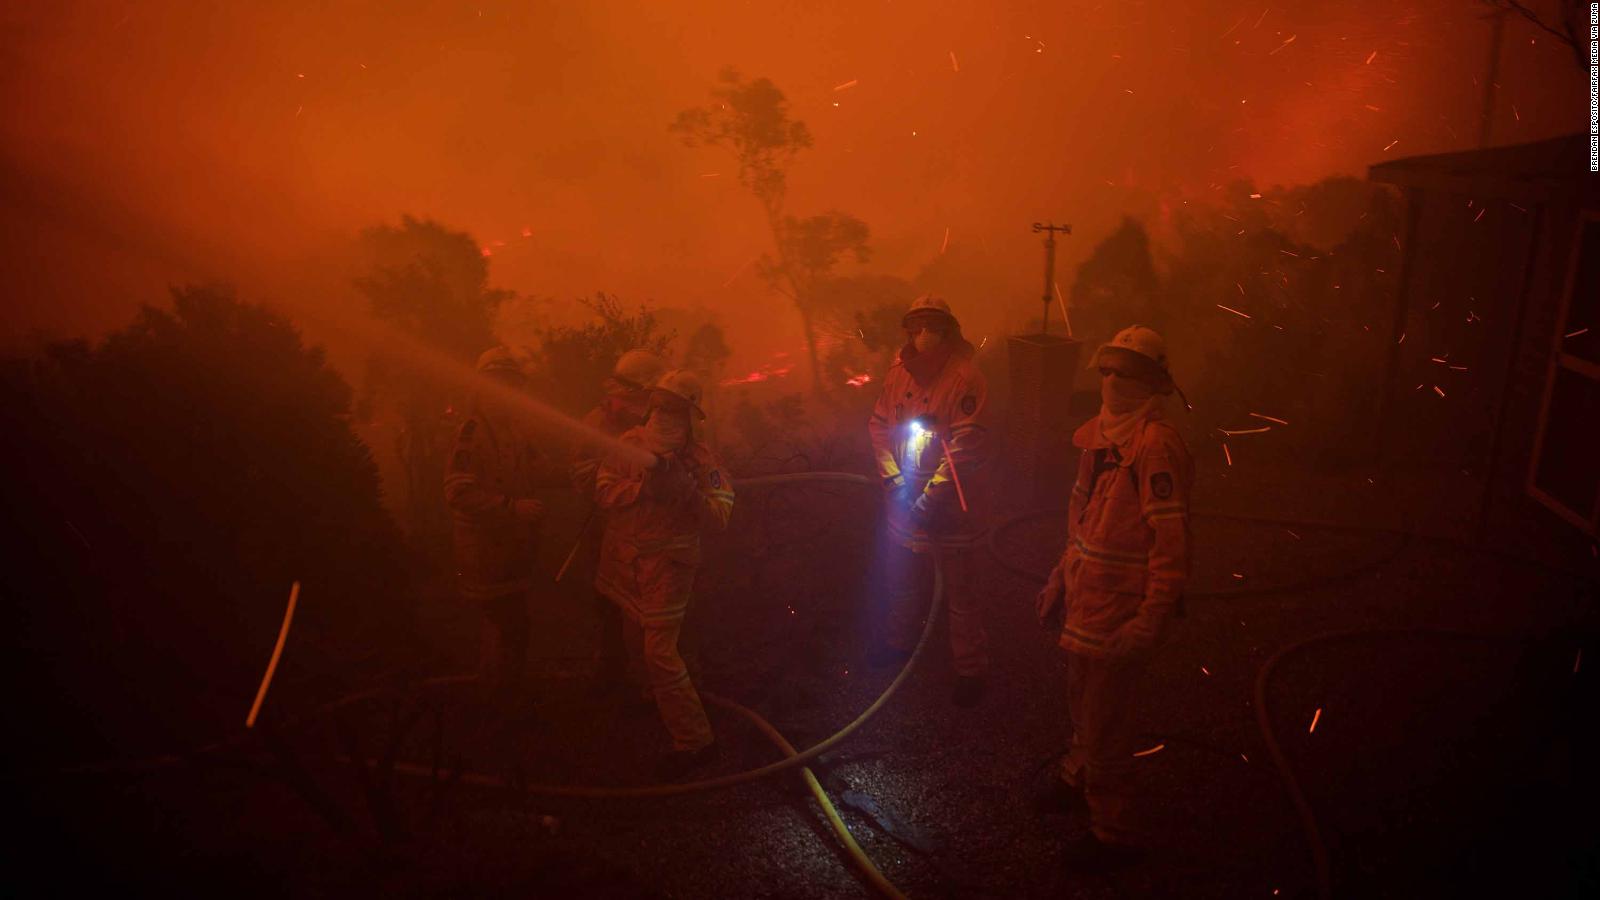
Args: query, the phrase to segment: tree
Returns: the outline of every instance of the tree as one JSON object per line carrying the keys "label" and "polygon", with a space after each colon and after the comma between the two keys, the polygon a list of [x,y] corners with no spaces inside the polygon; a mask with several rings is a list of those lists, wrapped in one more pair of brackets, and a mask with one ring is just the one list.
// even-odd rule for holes
{"label": "tree", "polygon": [[9,478],[0,490],[13,534],[9,619],[20,624],[1,656],[43,688],[18,695],[31,739],[11,749],[18,753],[136,753],[176,748],[238,727],[277,632],[291,581],[304,586],[290,644],[269,701],[275,708],[304,708],[308,689],[335,690],[378,667],[415,658],[404,547],[380,502],[377,468],[349,425],[351,390],[285,319],[261,307],[239,301],[224,287],[174,289],[171,309],[144,308],[133,323],[96,346],[82,341],[54,347],[47,356],[9,367],[0,381],[0,416],[25,423],[0,444]]}
{"label": "tree", "polygon": [[643,304],[630,313],[614,295],[597,293],[592,300],[577,301],[595,314],[592,320],[577,326],[553,326],[541,331],[536,370],[532,373],[535,393],[571,415],[582,415],[602,400],[602,382],[611,373],[618,358],[626,351],[637,348],[646,349],[664,356],[674,334],[661,332],[654,312]]}
{"label": "tree", "polygon": [[1586,71],[1589,64],[1588,47],[1585,26],[1588,22],[1589,3],[1584,0],[1556,0],[1555,24],[1547,22],[1544,17],[1517,0],[1481,0],[1484,4],[1493,8],[1516,13],[1569,47],[1580,70]]}
{"label": "tree", "polygon": [[1079,266],[1071,291],[1072,309],[1078,314],[1074,323],[1075,333],[1084,339],[1097,343],[1110,338],[1115,331],[1132,324],[1143,324],[1161,330],[1165,325],[1155,304],[1159,283],[1151,257],[1149,239],[1142,224],[1131,218],[1125,218],[1119,228],[1099,243],[1089,258]]}
{"label": "tree", "polygon": [[[448,230],[436,222],[403,216],[399,228],[383,224],[364,230],[360,238],[369,258],[369,273],[355,280],[356,289],[367,298],[371,313],[468,366],[495,342],[492,325],[496,308],[512,294],[488,286],[488,260],[468,234]],[[413,534],[429,534],[443,528],[446,520],[439,485],[448,438],[448,411],[464,402],[455,389],[425,374],[405,360],[380,350],[369,361],[366,403],[381,399],[395,408],[403,428],[397,449],[407,477],[408,513]]]}
{"label": "tree", "polygon": [[790,119],[786,97],[769,79],[761,78],[746,82],[737,71],[729,68],[722,71],[718,86],[712,89],[713,104],[681,111],[670,127],[689,146],[708,145],[732,151],[738,161],[740,182],[762,203],[777,255],[763,255],[759,272],[772,288],[790,297],[800,315],[815,390],[821,392],[822,382],[815,327],[817,285],[830,276],[839,259],[847,255],[862,263],[868,259],[868,226],[857,218],[835,210],[802,219],[785,214],[787,170],[800,150],[811,147],[811,135],[803,122]]}

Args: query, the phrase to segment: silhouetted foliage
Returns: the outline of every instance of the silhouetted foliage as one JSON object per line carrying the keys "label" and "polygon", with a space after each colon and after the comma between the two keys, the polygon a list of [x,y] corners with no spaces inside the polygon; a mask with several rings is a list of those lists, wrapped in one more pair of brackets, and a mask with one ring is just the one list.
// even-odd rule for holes
{"label": "silhouetted foliage", "polygon": [[75,757],[178,749],[240,728],[276,637],[292,581],[303,583],[299,609],[267,711],[303,706],[310,696],[405,656],[412,624],[402,541],[380,505],[377,469],[347,423],[352,392],[285,319],[217,288],[175,289],[171,311],[145,307],[133,324],[94,347],[83,341],[57,346],[44,358],[10,366],[3,380],[4,418],[29,427],[7,429],[5,494],[12,551],[8,661],[13,685],[27,679],[16,726],[31,736],[11,752]]}
{"label": "silhouetted foliage", "polygon": [[[367,298],[371,313],[467,365],[496,342],[492,330],[495,308],[512,293],[488,287],[488,260],[468,234],[448,230],[436,222],[403,216],[399,227],[380,225],[362,231],[362,244],[369,257],[369,272],[356,280],[355,287]],[[448,410],[464,401],[456,390],[409,364],[407,360],[379,349],[370,360],[364,407],[389,405],[404,425],[399,450],[408,478],[407,508],[413,535],[434,535],[447,526],[438,484],[449,439]]]}
{"label": "silhouetted foliage", "polygon": [[1118,330],[1130,324],[1143,324],[1161,331],[1166,327],[1155,303],[1159,285],[1151,256],[1149,239],[1141,223],[1126,217],[1119,228],[1099,243],[1088,259],[1079,266],[1070,294],[1074,334],[1078,339],[1097,343],[1105,341]]}
{"label": "silhouetted foliage", "polygon": [[595,314],[593,320],[577,326],[551,326],[540,335],[540,352],[535,359],[532,377],[534,394],[572,415],[581,416],[603,398],[603,383],[622,353],[638,347],[664,355],[675,334],[661,332],[654,313],[642,303],[635,311],[628,312],[617,297],[598,292],[593,299],[577,301]]}

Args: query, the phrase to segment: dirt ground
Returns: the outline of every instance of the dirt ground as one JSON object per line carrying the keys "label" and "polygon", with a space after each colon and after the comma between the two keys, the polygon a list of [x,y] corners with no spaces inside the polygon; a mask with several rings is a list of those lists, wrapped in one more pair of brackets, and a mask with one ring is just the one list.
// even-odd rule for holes
{"label": "dirt ground", "polygon": [[[875,719],[815,767],[858,840],[890,880],[911,897],[1314,897],[1308,842],[1258,729],[1253,685],[1269,656],[1313,636],[1356,629],[1443,629],[1462,634],[1393,631],[1312,642],[1281,656],[1265,688],[1270,723],[1317,816],[1338,896],[1595,896],[1600,849],[1594,817],[1594,668],[1577,654],[1594,648],[1595,582],[1454,541],[1197,515],[1195,576],[1187,616],[1152,668],[1137,713],[1151,749],[1139,762],[1162,841],[1140,866],[1093,878],[1062,869],[1059,849],[1088,826],[1079,817],[1037,817],[1026,804],[1030,783],[1067,743],[1063,655],[1032,620],[1033,581],[1012,569],[1044,569],[1060,549],[1062,520],[1049,514],[1009,524],[977,559],[988,615],[994,664],[985,703],[969,711],[948,703],[952,675],[942,622],[908,683]],[[871,894],[795,776],[656,801],[549,799],[452,783],[457,769],[558,784],[643,785],[665,738],[656,719],[589,696],[584,683],[594,633],[582,588],[568,590],[542,608],[534,643],[540,676],[537,717],[510,737],[481,738],[466,686],[407,687],[336,714],[284,725],[281,734],[327,798],[320,814],[282,774],[260,740],[136,776],[29,777],[11,785],[29,825],[10,848],[7,880],[22,894],[78,894],[86,889],[309,896],[864,897]],[[738,527],[713,544],[691,620],[699,684],[758,709],[800,748],[826,737],[872,702],[894,674],[863,664],[881,587],[873,576],[877,500],[856,488],[784,488],[743,492]],[[1370,523],[1389,517],[1382,482],[1249,479],[1203,468],[1196,510]],[[1538,547],[1563,568],[1595,578],[1592,548],[1528,511],[1502,517],[1491,548]],[[426,612],[429,639],[448,666],[471,667],[475,620],[441,594]],[[744,770],[778,757],[748,722],[713,708],[722,754],[710,775]],[[349,749],[379,755],[392,744],[398,758],[441,768],[440,778],[381,778],[338,760]]]}

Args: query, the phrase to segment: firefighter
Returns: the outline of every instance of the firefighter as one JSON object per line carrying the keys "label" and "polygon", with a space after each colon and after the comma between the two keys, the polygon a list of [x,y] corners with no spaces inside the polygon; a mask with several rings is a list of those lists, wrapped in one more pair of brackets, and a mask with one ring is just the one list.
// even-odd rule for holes
{"label": "firefighter", "polygon": [[454,551],[461,593],[481,611],[480,673],[491,700],[504,713],[525,701],[530,620],[528,606],[540,525],[544,516],[544,505],[533,496],[535,488],[550,470],[507,392],[525,390],[528,378],[515,356],[503,346],[483,352],[476,365],[480,375],[494,383],[477,392],[470,403],[469,413],[457,432],[443,484],[446,502],[453,519]]}
{"label": "firefighter", "polygon": [[914,300],[902,321],[907,341],[887,375],[867,427],[887,502],[889,605],[884,632],[872,650],[870,661],[879,667],[905,661],[919,634],[932,555],[938,554],[943,570],[955,680],[951,702],[970,707],[982,699],[988,666],[987,637],[972,579],[972,552],[986,532],[981,506],[986,498],[987,388],[985,377],[974,362],[975,348],[962,336],[959,324],[945,299],[928,293]]}
{"label": "firefighter", "polygon": [[682,369],[665,373],[651,393],[645,423],[622,434],[620,440],[649,451],[655,461],[643,466],[619,454],[610,455],[600,466],[596,477],[595,500],[607,517],[595,587],[618,606],[623,615],[625,637],[631,651],[641,657],[661,720],[671,737],[672,749],[661,756],[655,772],[662,781],[675,780],[714,758],[717,749],[708,718],[677,645],[701,560],[701,532],[707,528],[725,529],[732,511],[734,495],[727,473],[695,434],[697,421],[705,418],[701,408],[702,390],[697,376]]}
{"label": "firefighter", "polygon": [[[611,436],[617,436],[645,422],[651,390],[665,369],[664,361],[655,353],[642,349],[633,349],[621,354],[603,385],[605,399],[585,416],[585,423]],[[597,643],[592,691],[597,696],[607,695],[628,680],[628,657],[623,638],[622,620],[617,606],[601,592],[595,591],[591,607],[595,620]],[[586,499],[594,498],[596,475],[601,462],[601,451],[591,445],[583,445],[576,449],[570,477],[575,490]],[[604,525],[603,520],[597,526],[587,524],[579,539],[585,546],[585,559],[590,560],[600,541],[589,536],[602,534]],[[598,507],[592,515],[601,518]]]}
{"label": "firefighter", "polygon": [[1035,602],[1040,623],[1057,631],[1068,662],[1068,706],[1072,729],[1070,748],[1038,800],[1041,809],[1058,812],[1087,804],[1091,829],[1068,847],[1067,864],[1078,871],[1107,869],[1136,859],[1149,831],[1141,823],[1135,753],[1140,684],[1154,652],[1169,638],[1189,572],[1189,500],[1194,478],[1192,460],[1178,432],[1165,416],[1165,399],[1175,390],[1162,337],[1149,328],[1133,325],[1099,348],[1092,362],[1101,374],[1102,410],[1074,433],[1074,444],[1082,449],[1070,502],[1066,549]]}

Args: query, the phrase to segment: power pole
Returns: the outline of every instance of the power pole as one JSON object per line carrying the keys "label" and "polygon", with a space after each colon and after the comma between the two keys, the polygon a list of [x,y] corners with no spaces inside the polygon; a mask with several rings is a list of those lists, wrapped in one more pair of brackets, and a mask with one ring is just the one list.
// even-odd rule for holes
{"label": "power pole", "polygon": [[[1049,311],[1054,284],[1055,233],[1071,234],[1071,225],[1056,226],[1052,223],[1043,224],[1035,222],[1031,225],[1034,233],[1046,233],[1044,245],[1046,253],[1041,328],[1040,335],[1047,334],[1048,328]],[[1070,324],[1068,329],[1070,337]]]}

